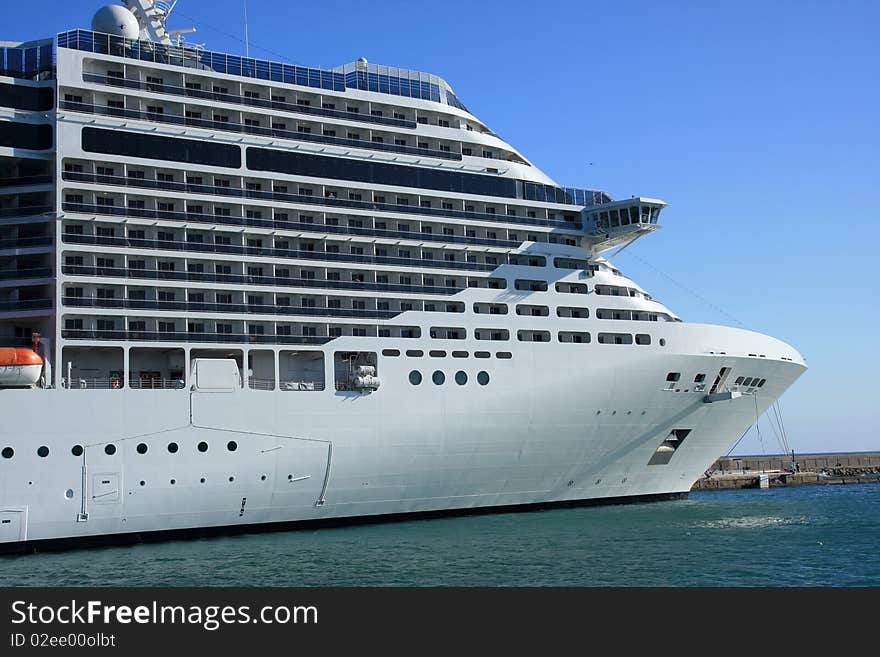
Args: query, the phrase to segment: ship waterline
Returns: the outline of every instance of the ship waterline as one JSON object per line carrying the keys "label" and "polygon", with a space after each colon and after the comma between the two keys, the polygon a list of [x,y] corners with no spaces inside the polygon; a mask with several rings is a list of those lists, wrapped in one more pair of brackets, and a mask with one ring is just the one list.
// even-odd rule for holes
{"label": "ship waterline", "polygon": [[327,72],[175,46],[162,9],[149,0],[130,0],[95,16],[96,31],[75,30],[53,40],[0,47],[0,254],[0,345],[33,345],[40,381],[11,374],[0,385],[6,429],[0,439],[0,552],[197,533],[275,529],[297,523],[338,523],[420,514],[680,497],[807,368],[799,353],[779,340],[746,330],[684,322],[600,254],[658,230],[663,201],[641,196],[614,202],[605,192],[559,186],[466,109],[447,83],[434,75],[358,62]]}

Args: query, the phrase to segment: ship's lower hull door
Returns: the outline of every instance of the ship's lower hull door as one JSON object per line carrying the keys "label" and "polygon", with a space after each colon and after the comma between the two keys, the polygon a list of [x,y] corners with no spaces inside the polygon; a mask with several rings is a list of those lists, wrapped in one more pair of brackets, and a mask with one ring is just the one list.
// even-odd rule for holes
{"label": "ship's lower hull door", "polygon": [[91,500],[93,504],[111,504],[119,502],[120,498],[120,478],[118,473],[103,473],[93,475],[92,480],[92,491]]}
{"label": "ship's lower hull door", "polygon": [[298,508],[312,509],[323,505],[330,472],[332,450],[329,444],[324,442],[291,440],[275,451],[276,463],[275,489],[273,494],[275,505],[279,506],[289,513]]}
{"label": "ship's lower hull door", "polygon": [[0,509],[0,543],[5,542],[13,542],[25,540],[26,534],[26,515],[24,510],[6,509]]}

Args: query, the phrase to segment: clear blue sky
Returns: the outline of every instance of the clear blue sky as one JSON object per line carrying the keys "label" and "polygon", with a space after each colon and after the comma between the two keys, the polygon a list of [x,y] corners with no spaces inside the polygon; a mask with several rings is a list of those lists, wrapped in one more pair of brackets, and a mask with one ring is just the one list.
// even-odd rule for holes
{"label": "clear blue sky", "polygon": [[[811,368],[781,400],[790,440],[797,451],[879,450],[878,348],[874,332],[878,325],[877,256],[872,226],[879,220],[875,195],[880,189],[880,2],[756,1],[721,2],[449,1],[441,2],[325,0],[319,3],[249,0],[251,55],[327,68],[365,56],[372,62],[429,71],[445,78],[472,111],[561,184],[606,189],[613,197],[654,196],[670,203],[662,217],[665,228],[624,251],[615,263],[686,320],[742,325],[787,340],[803,353]],[[180,0],[172,27],[198,26],[191,40],[214,50],[243,53],[243,0]],[[26,40],[77,27],[87,28],[100,1],[18,3],[5,16],[1,38]],[[771,429],[762,418],[763,448],[754,431],[740,444],[738,454],[779,451]]]}

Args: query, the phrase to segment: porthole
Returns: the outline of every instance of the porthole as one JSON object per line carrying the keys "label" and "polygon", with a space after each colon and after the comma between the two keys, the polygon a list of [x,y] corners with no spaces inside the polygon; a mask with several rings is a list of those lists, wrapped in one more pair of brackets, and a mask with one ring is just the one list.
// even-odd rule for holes
{"label": "porthole", "polygon": [[293,480],[293,476],[294,475],[290,474],[288,476],[288,481],[292,481]]}
{"label": "porthole", "polygon": [[455,380],[458,385],[465,385],[468,380],[467,374],[463,371],[458,371],[455,375]]}
{"label": "porthole", "polygon": [[72,489],[67,489],[65,492],[65,498],[69,500],[73,498],[74,494],[74,490]]}
{"label": "porthole", "polygon": [[107,444],[109,445],[106,445],[104,450],[106,455],[114,455],[116,451],[116,446],[112,444]]}
{"label": "porthole", "polygon": [[38,456],[42,458],[48,457],[49,453],[49,449],[48,447],[44,445],[45,446],[40,446],[37,451]]}
{"label": "porthole", "polygon": [[201,479],[200,477],[200,483],[203,484],[207,481],[206,480],[203,476]]}
{"label": "porthole", "polygon": [[139,485],[143,487],[144,485],[145,487],[145,481],[143,480],[142,479],[139,483]]}
{"label": "porthole", "polygon": [[167,448],[169,453],[173,453],[172,454],[177,452],[179,448],[178,444],[174,442],[172,442],[168,444]]}
{"label": "porthole", "polygon": [[437,385],[442,385],[445,381],[445,374],[441,371],[438,370],[433,373],[432,377],[432,381]]}
{"label": "porthole", "polygon": [[230,441],[227,443],[227,447],[228,451],[232,452],[236,451],[237,447],[237,443],[234,441]]}
{"label": "porthole", "polygon": [[208,445],[206,442],[202,441],[198,443],[197,448],[199,452],[203,452],[203,453],[208,451]]}
{"label": "porthole", "polygon": [[82,455],[84,451],[83,447],[80,445],[74,445],[71,449],[71,454],[76,457],[82,456]]}
{"label": "porthole", "polygon": [[234,480],[234,476],[230,476],[228,480],[229,482],[233,482]]}
{"label": "porthole", "polygon": [[175,479],[171,479],[170,482],[171,485],[175,485],[176,484],[176,480]]}
{"label": "porthole", "polygon": [[477,380],[479,384],[484,386],[488,384],[490,380],[490,377],[488,373],[484,371],[480,371],[477,376]]}
{"label": "porthole", "polygon": [[661,338],[659,341],[660,346],[666,346],[666,342],[665,338]]}
{"label": "porthole", "polygon": [[412,385],[419,385],[422,381],[422,376],[420,372],[416,370],[412,370],[409,375],[409,380]]}
{"label": "porthole", "polygon": [[137,445],[136,451],[140,454],[146,454],[148,450],[148,446],[144,443],[141,443]]}
{"label": "porthole", "polygon": [[268,477],[264,474],[262,475],[261,476],[261,481],[265,481],[267,478]]}

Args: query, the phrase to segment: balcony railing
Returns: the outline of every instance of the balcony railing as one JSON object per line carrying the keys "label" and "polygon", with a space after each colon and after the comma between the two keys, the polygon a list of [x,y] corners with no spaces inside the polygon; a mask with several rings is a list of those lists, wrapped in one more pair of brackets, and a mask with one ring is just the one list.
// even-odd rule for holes
{"label": "balcony railing", "polygon": [[28,300],[6,301],[0,302],[0,312],[7,312],[21,310],[34,310],[49,309],[53,307],[53,299],[49,298],[45,299],[34,299]]}
{"label": "balcony railing", "polygon": [[207,313],[220,313],[290,315],[317,317],[345,317],[365,319],[390,319],[399,315],[401,311],[314,307],[300,307],[279,305],[215,303],[184,301],[186,302],[151,300],[93,298],[66,296],[62,298],[64,306],[78,308],[99,308],[122,309],[196,312]]}
{"label": "balcony railing", "polygon": [[185,241],[154,240],[119,237],[110,237],[86,235],[63,234],[64,243],[81,244],[89,244],[127,248],[153,249],[196,252],[203,253],[219,253],[305,260],[386,265],[397,265],[418,268],[433,268],[478,271],[492,271],[507,262],[506,254],[497,254],[500,264],[490,264],[422,258],[410,258],[339,253],[265,247],[257,247]]}
{"label": "balcony railing", "polygon": [[464,289],[460,287],[448,287],[348,281],[321,279],[212,273],[178,272],[174,271],[111,267],[98,267],[79,265],[63,265],[62,272],[68,275],[114,277],[148,280],[171,280],[195,282],[227,283],[302,288],[316,288],[375,291],[386,292],[406,292],[423,294],[450,295],[456,294]]}
{"label": "balcony railing", "polygon": [[109,107],[70,101],[60,101],[60,108],[66,110],[174,125],[179,125],[228,132],[251,134],[260,136],[311,142],[363,149],[406,154],[418,156],[452,160],[462,160],[462,154],[453,152],[393,144],[389,144],[365,140],[344,138],[282,129],[189,117],[162,113],[144,112],[138,110]]}
{"label": "balcony railing", "polygon": [[78,203],[63,203],[64,211],[101,215],[140,217],[147,213],[169,215],[162,218],[193,223],[264,227],[279,230],[304,231],[321,234],[334,234],[392,238],[443,243],[465,244],[482,246],[515,248],[521,245],[521,240],[510,240],[470,237],[413,231],[397,231],[292,221],[275,218],[269,219],[195,213],[156,211],[133,208],[119,208]]}
{"label": "balcony railing", "polygon": [[[64,376],[61,381],[62,387],[72,390],[85,389],[120,389],[124,386],[122,379],[117,377],[106,378],[86,377],[72,377],[68,379]],[[180,379],[148,379],[130,378],[127,387],[133,389],[153,389],[178,390],[185,388],[185,382]]]}
{"label": "balcony railing", "polygon": [[0,280],[23,280],[43,278],[47,278],[52,277],[52,268],[31,268],[28,269],[0,270]]}
{"label": "balcony railing", "polygon": [[279,382],[279,389],[283,391],[321,391],[325,390],[325,381],[291,380]]}
{"label": "balcony railing", "polygon": [[[143,178],[106,176],[77,172],[63,172],[64,180],[123,186],[146,189],[159,189],[194,194],[214,195],[277,201],[292,203],[367,210],[373,211],[423,215],[437,217],[478,220],[497,223],[534,225],[568,229],[578,231],[581,227],[580,219],[572,220],[551,220],[511,215],[426,207],[419,205],[405,205],[337,198],[332,196],[318,196],[299,194],[292,194],[278,191],[244,190],[236,188],[186,183],[147,180]],[[242,218],[238,218],[238,223],[242,222]]]}
{"label": "balcony railing", "polygon": [[6,178],[0,178],[0,188],[49,184],[53,183],[53,177],[49,174],[44,175],[25,176]]}
{"label": "balcony railing", "polygon": [[4,208],[0,209],[0,218],[13,217],[26,217],[50,214],[54,217],[55,213],[55,207],[50,205],[35,205],[33,206],[23,206],[11,208]]}
{"label": "balcony railing", "polygon": [[52,246],[54,243],[54,238],[51,236],[39,236],[37,237],[28,237],[9,239],[0,239],[0,250],[5,249],[13,249],[30,248],[44,246]]}
{"label": "balcony railing", "polygon": [[62,338],[68,340],[96,340],[140,342],[201,343],[225,343],[270,344],[323,345],[334,338],[326,336],[264,335],[221,333],[172,332],[115,330],[62,329]]}

